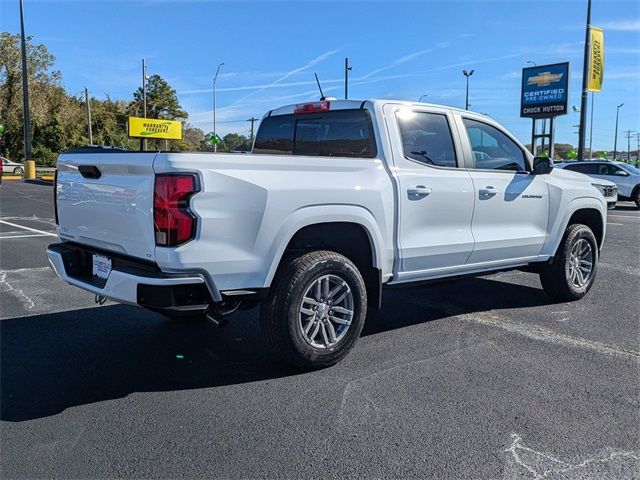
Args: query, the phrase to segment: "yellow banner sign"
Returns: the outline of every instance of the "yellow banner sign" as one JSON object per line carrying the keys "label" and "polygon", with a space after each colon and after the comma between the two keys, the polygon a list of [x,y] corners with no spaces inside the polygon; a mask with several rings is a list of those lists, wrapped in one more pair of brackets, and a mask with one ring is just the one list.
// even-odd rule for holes
{"label": "yellow banner sign", "polygon": [[180,121],[176,121],[157,119],[153,119],[134,117],[129,117],[128,127],[129,137],[144,138],[152,138],[165,139],[182,140],[182,125]]}
{"label": "yellow banner sign", "polygon": [[603,33],[602,29],[594,27],[590,27],[591,46],[589,68],[588,87],[588,91],[593,92],[601,92],[604,76],[604,46]]}

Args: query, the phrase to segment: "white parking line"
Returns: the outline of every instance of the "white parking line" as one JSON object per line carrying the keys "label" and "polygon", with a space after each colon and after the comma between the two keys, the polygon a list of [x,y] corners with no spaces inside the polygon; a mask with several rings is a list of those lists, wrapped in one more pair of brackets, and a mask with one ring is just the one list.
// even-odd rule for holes
{"label": "white parking line", "polygon": [[640,219],[640,216],[622,215],[614,214],[610,214],[609,217],[629,218]]}
{"label": "white parking line", "polygon": [[607,222],[607,225],[613,225],[620,226],[624,226],[624,224],[619,223]]}
{"label": "white parking line", "polygon": [[54,233],[48,232],[32,228],[5,221],[6,220],[0,220],[0,223],[4,224],[25,230],[41,234],[47,236],[57,237],[58,236]]}
{"label": "white parking line", "polygon": [[0,235],[0,240],[8,239],[23,238],[41,237],[45,237],[49,235],[39,234],[28,234],[26,235],[18,235],[4,236]]}

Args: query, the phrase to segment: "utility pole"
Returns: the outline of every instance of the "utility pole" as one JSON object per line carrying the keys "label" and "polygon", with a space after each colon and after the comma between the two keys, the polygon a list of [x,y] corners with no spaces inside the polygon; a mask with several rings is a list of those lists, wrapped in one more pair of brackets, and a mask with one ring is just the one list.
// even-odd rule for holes
{"label": "utility pole", "polygon": [[614,146],[613,160],[615,161],[616,160],[617,150],[617,139],[618,129],[619,109],[625,104],[623,103],[622,103],[617,106],[616,117],[615,129]]}
{"label": "utility pole", "polygon": [[469,77],[474,74],[474,70],[466,71],[468,70],[463,70],[463,74],[466,78],[466,94],[465,109],[469,111]]}
{"label": "utility pole", "polygon": [[32,159],[32,149],[30,125],[29,93],[28,86],[28,71],[26,47],[26,40],[24,24],[24,9],[23,0],[20,0],[20,16],[21,34],[22,78],[23,100],[23,114],[24,156],[24,171],[27,172],[27,166],[26,162]]}
{"label": "utility pole", "polygon": [[87,88],[85,87],[84,91],[85,95],[86,109],[87,113],[88,131],[89,141],[89,145],[93,145],[92,128],[91,109],[89,97]]}
{"label": "utility pole", "polygon": [[640,132],[637,132],[636,135],[637,146],[636,157],[636,167],[637,167],[640,161]]}
{"label": "utility pole", "polygon": [[580,113],[580,124],[578,138],[578,160],[584,160],[585,133],[587,108],[588,96],[588,81],[589,59],[591,37],[590,33],[591,11],[591,0],[587,0],[587,12],[583,63],[582,82],[581,108]]}
{"label": "utility pole", "polygon": [[590,130],[589,155],[589,159],[593,158],[592,144],[593,142],[593,126],[594,104],[594,92],[592,92],[591,95],[591,101],[590,122]]}
{"label": "utility pole", "polygon": [[348,99],[348,77],[349,73],[352,69],[352,68],[349,64],[349,59],[345,57],[345,100]]}
{"label": "utility pole", "polygon": [[253,147],[254,137],[254,123],[259,120],[259,119],[252,116],[251,118],[246,121],[251,122],[250,135],[250,142]]}
{"label": "utility pole", "polygon": [[217,143],[218,141],[216,129],[216,85],[218,76],[220,69],[224,64],[222,61],[218,66],[215,74],[213,80],[213,134],[215,143],[214,144],[214,153],[218,152],[217,151]]}
{"label": "utility pole", "polygon": [[[147,118],[147,90],[146,85],[147,87],[146,65],[144,57],[142,60],[142,75],[143,109],[143,118]],[[141,151],[146,151],[147,147],[147,143],[146,138],[140,140],[140,147]]]}
{"label": "utility pole", "polygon": [[625,139],[626,137],[628,141],[627,154],[627,163],[630,163],[630,141],[633,135],[632,136],[633,131],[629,130],[628,129],[625,133]]}

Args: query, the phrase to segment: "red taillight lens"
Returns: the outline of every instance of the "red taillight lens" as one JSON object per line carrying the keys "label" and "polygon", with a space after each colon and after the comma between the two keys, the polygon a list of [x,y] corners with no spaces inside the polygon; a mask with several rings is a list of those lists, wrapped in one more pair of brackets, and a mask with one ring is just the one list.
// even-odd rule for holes
{"label": "red taillight lens", "polygon": [[294,114],[301,114],[312,113],[325,112],[330,110],[330,101],[322,101],[320,102],[316,102],[296,105],[294,109]]}
{"label": "red taillight lens", "polygon": [[157,175],[155,179],[154,196],[154,215],[155,241],[157,246],[176,246],[191,240],[195,234],[196,224],[196,217],[189,211],[189,198],[197,192],[196,177],[192,175]]}
{"label": "red taillight lens", "polygon": [[54,212],[55,222],[57,226],[59,223],[58,215],[57,202],[57,188],[58,172],[56,168],[54,175],[53,194],[53,202]]}

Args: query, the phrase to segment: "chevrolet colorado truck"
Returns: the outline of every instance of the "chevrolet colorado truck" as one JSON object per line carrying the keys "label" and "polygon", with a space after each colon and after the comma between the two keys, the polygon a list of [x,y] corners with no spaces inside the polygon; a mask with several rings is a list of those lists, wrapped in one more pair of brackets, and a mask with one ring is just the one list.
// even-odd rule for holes
{"label": "chevrolet colorado truck", "polygon": [[582,298],[594,283],[599,253],[605,237],[607,201],[587,176],[554,167],[547,158],[533,158],[519,141],[493,120],[481,114],[437,105],[385,100],[325,100],[274,109],[263,116],[251,154],[131,152],[110,148],[84,148],[63,154],[58,158],[54,197],[60,242],[47,247],[49,260],[56,273],[69,283],[112,301],[144,307],[172,318],[207,318],[217,323],[236,310],[260,305],[260,321],[274,349],[286,360],[304,368],[318,368],[338,363],[353,347],[362,330],[368,307],[380,308],[383,287],[516,269],[538,272],[544,289],[552,298],[566,302]]}

